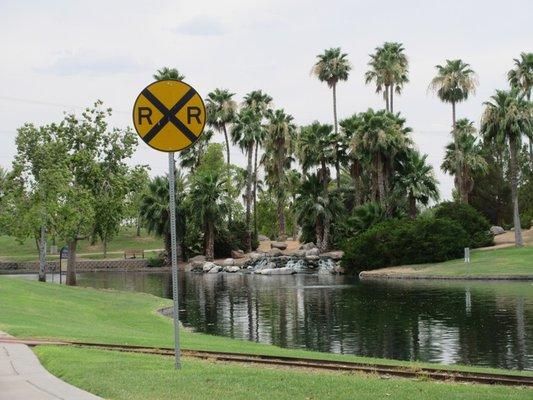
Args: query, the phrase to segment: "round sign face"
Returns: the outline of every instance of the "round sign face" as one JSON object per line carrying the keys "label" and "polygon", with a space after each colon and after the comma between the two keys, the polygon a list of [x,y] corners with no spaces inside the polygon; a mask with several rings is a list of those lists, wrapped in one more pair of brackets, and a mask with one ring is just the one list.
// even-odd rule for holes
{"label": "round sign face", "polygon": [[135,102],[133,110],[134,127],[143,141],[156,150],[167,152],[178,152],[191,146],[198,140],[202,133],[206,122],[206,112],[204,102],[196,90],[184,82],[175,80],[162,80],[153,83],[148,86],[140,93]]}

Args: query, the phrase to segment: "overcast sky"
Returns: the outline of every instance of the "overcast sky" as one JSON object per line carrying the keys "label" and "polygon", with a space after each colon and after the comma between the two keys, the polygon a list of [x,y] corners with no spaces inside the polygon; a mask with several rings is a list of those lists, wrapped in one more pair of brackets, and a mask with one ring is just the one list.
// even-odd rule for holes
{"label": "overcast sky", "polygon": [[[292,114],[299,125],[314,121],[332,122],[331,91],[309,74],[316,55],[329,47],[341,47],[353,65],[349,80],[338,86],[338,105],[339,119],[372,107],[383,108],[383,98],[364,84],[363,75],[367,68],[368,54],[385,41],[398,41],[404,44],[410,63],[409,82],[401,96],[395,98],[395,110],[401,111],[414,131],[413,138],[421,151],[427,153],[441,183],[442,197],[449,198],[453,181],[439,170],[444,147],[450,139],[451,107],[427,92],[428,83],[436,72],[434,66],[452,58],[461,58],[477,72],[480,85],[475,96],[457,107],[458,117],[467,117],[479,124],[483,102],[498,88],[507,88],[506,74],[521,51],[533,51],[533,0],[421,1],[329,1],[325,2],[236,0],[232,1],[56,1],[20,1],[0,0],[0,166],[9,167],[15,152],[16,129],[27,121],[42,124],[60,120],[64,111],[80,111],[98,98],[115,110],[111,123],[120,127],[131,125],[131,108],[138,93],[151,81],[153,72],[163,66],[176,67],[203,96],[216,87],[227,88],[236,93],[238,102],[250,90],[261,89],[273,96],[275,105]],[[149,164],[154,175],[164,173],[167,165],[166,155],[153,150],[141,142],[132,162]],[[244,159],[237,148],[232,148],[233,159],[243,165]]]}

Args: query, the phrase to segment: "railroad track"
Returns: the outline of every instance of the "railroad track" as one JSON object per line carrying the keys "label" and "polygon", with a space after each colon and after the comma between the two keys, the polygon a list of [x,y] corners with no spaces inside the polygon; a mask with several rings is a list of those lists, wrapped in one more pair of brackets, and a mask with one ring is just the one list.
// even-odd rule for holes
{"label": "railroad track", "polygon": [[[455,371],[432,368],[413,368],[380,364],[373,364],[292,357],[278,356],[197,350],[185,350],[181,352],[185,356],[222,362],[234,362],[250,364],[255,364],[324,370],[352,372],[358,372],[388,377],[419,378],[453,382],[465,382],[482,384],[533,387],[533,376],[510,375],[490,373]],[[30,346],[45,345],[64,345],[88,348],[93,348],[126,352],[168,356],[174,356],[174,348],[100,343],[62,340],[1,338],[0,342],[18,343]]]}

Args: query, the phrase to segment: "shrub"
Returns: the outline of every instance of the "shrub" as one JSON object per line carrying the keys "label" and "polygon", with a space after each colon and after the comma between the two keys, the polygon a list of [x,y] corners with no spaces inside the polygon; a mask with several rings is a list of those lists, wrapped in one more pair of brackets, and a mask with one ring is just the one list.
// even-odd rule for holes
{"label": "shrub", "polygon": [[[246,250],[246,235],[247,231],[245,221],[234,220],[229,224],[227,229],[221,229],[216,232],[215,237],[214,250],[216,258],[220,258],[231,257],[231,250]],[[252,233],[252,249],[255,250],[259,245],[258,237]]]}
{"label": "shrub", "polygon": [[364,270],[370,270],[390,266],[438,262],[461,257],[465,248],[469,243],[469,236],[460,225],[453,220],[425,217],[414,219],[395,219],[383,222],[373,226],[353,239],[346,241],[343,249],[345,254],[342,260],[343,266],[349,270],[358,272]]}
{"label": "shrub", "polygon": [[165,257],[164,253],[160,252],[155,256],[150,256],[147,261],[148,261],[148,267],[157,268],[161,267],[165,265]]}
{"label": "shrub", "polygon": [[456,222],[464,229],[470,238],[468,246],[473,248],[489,246],[493,245],[493,236],[490,232],[490,223],[482,214],[473,207],[465,203],[453,202],[445,202],[438,205],[435,209],[435,217],[439,219],[447,218]]}

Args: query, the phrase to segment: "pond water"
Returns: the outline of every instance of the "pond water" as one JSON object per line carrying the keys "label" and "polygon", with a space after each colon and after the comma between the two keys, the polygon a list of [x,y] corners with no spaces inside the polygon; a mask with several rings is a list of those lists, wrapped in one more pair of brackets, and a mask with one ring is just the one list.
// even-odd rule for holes
{"label": "pond water", "polygon": [[[180,273],[180,319],[196,331],[294,348],[303,348],[327,352],[397,359],[490,366],[503,368],[533,370],[533,283],[529,282],[409,281],[389,281],[381,282],[359,281],[351,277],[327,275],[308,275],[268,276],[241,274],[208,274]],[[171,299],[171,273],[129,272],[80,273],[78,283],[85,286],[146,292]]]}

